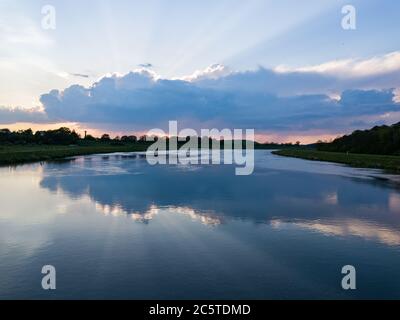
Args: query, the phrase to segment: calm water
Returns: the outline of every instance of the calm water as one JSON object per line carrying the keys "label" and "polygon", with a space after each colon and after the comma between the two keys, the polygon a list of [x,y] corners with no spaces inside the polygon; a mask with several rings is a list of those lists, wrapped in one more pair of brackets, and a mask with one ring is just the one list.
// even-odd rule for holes
{"label": "calm water", "polygon": [[[256,151],[256,170],[252,176],[235,176],[233,166],[149,166],[143,157],[124,154],[87,156],[69,162],[37,164],[0,169],[0,298],[134,298],[139,299],[206,298],[400,298],[400,191],[396,185],[383,180],[378,171],[354,169],[332,164],[277,157],[266,151]],[[57,272],[57,291],[41,290],[41,267],[48,264],[55,265]],[[341,290],[341,267],[348,264],[355,265],[357,272],[357,291]]]}

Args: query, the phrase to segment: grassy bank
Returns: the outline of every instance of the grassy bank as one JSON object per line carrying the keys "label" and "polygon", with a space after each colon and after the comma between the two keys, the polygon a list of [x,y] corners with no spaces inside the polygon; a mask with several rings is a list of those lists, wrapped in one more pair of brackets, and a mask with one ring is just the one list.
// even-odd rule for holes
{"label": "grassy bank", "polygon": [[144,151],[148,148],[146,144],[133,144],[119,145],[103,144],[97,143],[99,144],[87,145],[75,145],[71,146],[47,145],[0,146],[0,165],[8,165],[32,162],[41,161],[57,160],[73,156],[106,153],[121,152]]}
{"label": "grassy bank", "polygon": [[[14,145],[0,145],[0,165],[10,165],[33,162],[42,161],[59,160],[68,157],[84,155],[119,152],[125,152],[146,151],[148,147],[152,142],[120,143],[115,144],[108,142],[97,142],[99,141],[90,143],[82,142],[77,145],[72,145],[68,146],[64,145],[42,145],[36,144]],[[276,149],[283,146],[275,145],[264,145],[255,143],[255,149]],[[179,142],[178,147],[183,144],[183,142]],[[224,148],[222,144],[220,148]]]}
{"label": "grassy bank", "polygon": [[365,154],[350,154],[334,152],[317,151],[313,150],[299,149],[285,149],[272,152],[277,155],[317,161],[325,161],[346,164],[354,167],[363,168],[374,168],[387,170],[393,173],[400,174],[400,156],[373,155]]}

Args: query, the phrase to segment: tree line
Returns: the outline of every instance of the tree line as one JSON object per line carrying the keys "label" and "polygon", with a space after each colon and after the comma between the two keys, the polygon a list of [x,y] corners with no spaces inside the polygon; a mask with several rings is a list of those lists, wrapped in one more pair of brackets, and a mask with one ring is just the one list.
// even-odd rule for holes
{"label": "tree line", "polygon": [[341,152],[388,155],[400,155],[400,122],[390,126],[384,125],[380,126],[376,126],[368,130],[357,130],[350,134],[336,139],[329,143],[317,143],[317,149],[321,151]]}
{"label": "tree line", "polygon": [[[102,134],[99,138],[85,133],[83,137],[74,130],[72,130],[66,127],[60,127],[62,128],[51,130],[39,130],[35,132],[31,129],[12,131],[8,129],[0,129],[0,145],[19,145],[34,144],[57,145],[74,145],[78,144],[83,145],[94,143],[106,143],[114,145],[120,145],[132,143],[150,144],[159,139],[166,139],[168,144],[171,139],[176,138],[176,137],[162,137],[152,136],[150,140],[146,134],[138,137],[134,135],[126,135],[113,137],[112,139],[108,133]],[[259,143],[255,142],[255,147],[263,149],[278,149],[286,147],[299,146],[301,142],[291,143],[273,143],[275,142]],[[179,139],[177,144],[181,145],[193,138],[197,138],[200,146],[203,139],[208,139],[210,143],[214,140],[217,140],[210,137],[189,137]],[[219,138],[220,145],[224,144],[224,140]],[[245,145],[245,141],[243,140],[243,146]]]}
{"label": "tree line", "polygon": [[12,131],[8,129],[0,129],[0,144],[37,144],[60,145],[73,145],[82,142],[130,142],[145,141],[145,137],[140,137],[139,139],[135,136],[123,136],[112,139],[109,134],[103,134],[99,139],[93,136],[85,133],[84,137],[81,137],[77,132],[66,127],[61,127],[61,128],[52,130],[40,131],[35,132],[31,129]]}

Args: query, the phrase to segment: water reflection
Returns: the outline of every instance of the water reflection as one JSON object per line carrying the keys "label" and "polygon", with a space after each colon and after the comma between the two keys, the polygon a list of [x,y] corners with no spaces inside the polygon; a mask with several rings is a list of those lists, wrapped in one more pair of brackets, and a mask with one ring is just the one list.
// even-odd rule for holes
{"label": "water reflection", "polygon": [[166,207],[162,208],[152,205],[145,213],[137,212],[133,211],[129,212],[123,209],[118,205],[112,207],[108,205],[103,205],[100,203],[96,203],[96,209],[106,216],[110,215],[115,217],[126,216],[130,217],[132,220],[143,223],[148,223],[160,214],[164,213],[169,214],[180,214],[184,216],[190,217],[194,221],[199,221],[205,225],[215,226],[221,224],[222,219],[216,216],[207,213],[197,212],[193,209],[188,207]]}
{"label": "water reflection", "polygon": [[[41,267],[45,264],[57,265],[57,292],[50,298],[226,299],[295,298],[400,298],[400,193],[397,186],[386,181],[371,179],[370,175],[383,175],[376,171],[366,171],[328,164],[276,157],[265,151],[258,151],[256,155],[255,173],[250,176],[234,176],[234,166],[149,166],[143,156],[126,154],[79,157],[70,162],[37,164],[0,169],[0,266],[0,298],[48,298],[48,294],[38,286]],[[341,267],[347,263],[357,266],[360,288],[353,292],[345,292],[340,288]]]}
{"label": "water reflection", "polygon": [[400,230],[393,228],[380,226],[379,224],[366,221],[354,219],[339,219],[337,220],[326,220],[304,221],[294,221],[272,220],[271,223],[275,228],[283,228],[289,225],[314,231],[321,233],[327,236],[338,236],[343,237],[354,236],[364,238],[362,239],[377,241],[383,244],[394,246],[400,246]]}
{"label": "water reflection", "polygon": [[[395,213],[400,211],[400,197],[394,185],[375,180],[358,177],[332,174],[334,166],[328,170],[329,174],[295,171],[270,168],[266,167],[264,158],[273,157],[269,152],[258,152],[256,159],[265,165],[257,166],[255,172],[252,176],[234,176],[233,166],[196,166],[196,170],[189,170],[184,166],[149,166],[144,158],[124,156],[108,156],[90,157],[90,161],[83,157],[73,164],[48,164],[43,167],[43,177],[39,186],[53,192],[62,192],[75,199],[84,196],[89,196],[101,212],[107,215],[127,215],[136,221],[150,223],[163,207],[169,211],[186,215],[204,224],[217,225],[227,219],[251,220],[255,223],[270,223],[278,220],[289,222],[293,220],[295,225],[317,230],[334,230],[326,233],[344,236],[354,234],[367,239],[397,239],[400,228],[400,215]],[[380,235],[370,236],[374,228]],[[384,243],[397,243],[393,240],[389,240]],[[390,232],[390,236],[386,237],[382,234]]]}

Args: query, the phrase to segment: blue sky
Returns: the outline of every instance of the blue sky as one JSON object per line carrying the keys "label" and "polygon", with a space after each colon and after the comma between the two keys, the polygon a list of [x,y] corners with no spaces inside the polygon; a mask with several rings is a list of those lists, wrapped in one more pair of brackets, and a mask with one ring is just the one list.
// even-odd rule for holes
{"label": "blue sky", "polygon": [[[0,123],[8,126],[21,123],[76,123],[80,126],[118,131],[142,130],[179,117],[186,125],[201,126],[253,127],[272,138],[302,136],[326,136],[339,134],[374,124],[395,122],[398,118],[397,90],[400,86],[400,39],[398,35],[400,30],[400,2],[386,0],[350,1],[332,0],[282,1],[254,0],[246,1],[226,0],[200,1],[168,0],[130,1],[126,0],[50,1],[19,0],[15,1],[2,0],[0,6]],[[354,5],[357,15],[357,30],[341,29],[342,7],[347,4]],[[56,30],[41,29],[41,7],[50,4],[56,8]],[[345,107],[337,111],[342,92],[357,89],[353,96],[359,97],[363,103],[354,102],[351,112]],[[377,106],[371,93],[365,93],[369,100],[362,99],[363,91],[375,90],[377,102],[390,88],[395,88],[383,105]],[[114,81],[108,91],[101,91],[106,81],[99,80],[106,76]],[[101,95],[91,99],[82,99],[82,95],[93,95],[94,91]],[[39,112],[24,112],[30,108],[40,108]],[[124,91],[117,89],[120,82],[124,82]],[[138,70],[147,64],[149,71]],[[324,122],[337,124],[327,127]],[[70,97],[64,97],[65,88]],[[142,117],[134,116],[139,111]],[[306,98],[301,95],[313,95]]]}

